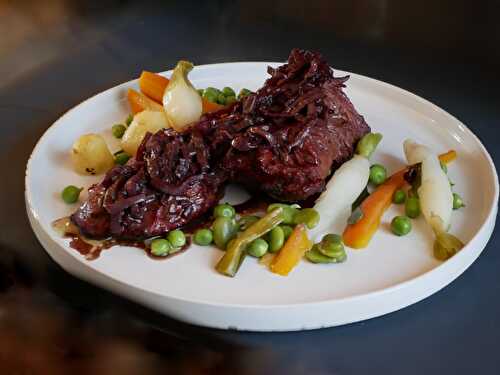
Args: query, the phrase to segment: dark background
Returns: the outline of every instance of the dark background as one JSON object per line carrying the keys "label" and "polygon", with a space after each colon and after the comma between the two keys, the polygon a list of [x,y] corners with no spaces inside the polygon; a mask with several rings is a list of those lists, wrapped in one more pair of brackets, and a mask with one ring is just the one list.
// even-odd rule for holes
{"label": "dark background", "polygon": [[370,372],[390,374],[499,374],[500,368],[498,349],[500,330],[499,235],[495,233],[480,258],[453,284],[429,298],[404,310],[357,324],[308,332],[271,334],[228,332],[195,327],[176,322],[73,278],[52,262],[35,239],[26,219],[23,192],[25,163],[37,139],[60,115],[91,95],[137,76],[141,70],[163,71],[172,67],[179,58],[188,58],[198,64],[232,61],[284,61],[292,47],[320,50],[334,67],[380,79],[412,91],[444,108],[470,127],[486,145],[496,163],[500,157],[498,145],[500,105],[500,30],[498,1],[400,1],[396,0],[322,1],[265,0],[192,2],[188,1],[139,2],[135,1],[0,1],[0,169],[3,173],[0,187],[0,373],[4,374],[192,374],[364,374]]}

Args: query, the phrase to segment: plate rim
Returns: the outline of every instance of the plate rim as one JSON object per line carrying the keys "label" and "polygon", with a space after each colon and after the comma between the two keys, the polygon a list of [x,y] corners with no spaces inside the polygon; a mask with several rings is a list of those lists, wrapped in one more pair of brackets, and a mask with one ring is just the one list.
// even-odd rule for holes
{"label": "plate rim", "polygon": [[[376,298],[408,288],[435,274],[445,268],[452,268],[468,256],[466,249],[474,248],[474,244],[479,241],[488,229],[488,225],[491,221],[494,229],[499,198],[499,184],[497,170],[489,153],[479,138],[463,123],[451,114],[430,101],[402,88],[387,82],[352,72],[332,68],[335,73],[348,75],[353,78],[367,81],[372,84],[381,86],[404,95],[411,99],[429,107],[435,112],[445,116],[475,141],[489,165],[489,171],[494,182],[493,191],[493,203],[489,208],[485,219],[478,230],[462,250],[450,259],[419,275],[391,286],[364,293],[338,298],[332,298],[315,301],[298,302],[283,304],[253,304],[212,302],[208,300],[186,298],[159,293],[159,292],[128,283],[93,267],[84,259],[78,259],[79,254],[72,252],[68,254],[86,268],[85,270],[99,273],[102,277],[110,279],[124,287],[129,288],[158,297],[185,303],[206,305],[211,307],[230,308],[257,309],[261,310],[295,308],[302,306],[312,307],[335,303],[354,303],[366,298]],[[61,245],[47,229],[44,223],[40,221],[31,201],[31,190],[28,182],[32,161],[43,139],[56,129],[70,113],[86,103],[117,89],[138,83],[138,78],[121,83],[90,96],[66,111],[54,122],[49,126],[37,141],[31,153],[26,166],[25,175],[25,197],[26,207],[30,221],[30,225],[38,238],[37,234],[30,219],[37,220],[41,229],[47,233],[50,240],[65,251],[69,250],[67,245]],[[284,62],[241,61],[199,65],[194,68],[200,71],[231,65],[249,65],[276,66]],[[468,268],[477,259],[491,237],[490,233],[485,245],[465,268],[448,282],[429,294],[431,295],[445,287]],[[164,76],[171,74],[172,70],[158,73]],[[48,250],[42,245],[45,251],[52,256]]]}

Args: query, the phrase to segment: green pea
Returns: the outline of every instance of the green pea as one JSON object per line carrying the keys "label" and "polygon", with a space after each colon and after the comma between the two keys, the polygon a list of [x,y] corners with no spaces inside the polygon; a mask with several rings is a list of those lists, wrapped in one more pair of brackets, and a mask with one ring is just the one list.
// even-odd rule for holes
{"label": "green pea", "polygon": [[312,229],[313,228],[319,223],[320,217],[319,213],[314,209],[312,208],[306,208],[297,212],[295,216],[294,217],[294,224],[300,224],[302,223],[306,225],[308,229]]}
{"label": "green pea", "polygon": [[279,203],[274,203],[270,205],[269,205],[266,212],[270,212],[275,208],[279,207],[283,208],[283,215],[284,217],[283,224],[294,224],[294,219],[295,215],[300,211],[295,208],[290,206],[290,205]]}
{"label": "green pea", "polygon": [[280,250],[284,244],[285,241],[285,237],[283,229],[279,226],[277,226],[270,231],[268,235],[269,247],[269,252],[274,253]]}
{"label": "green pea", "polygon": [[249,255],[259,258],[263,256],[263,255],[267,253],[269,246],[269,245],[266,241],[261,238],[258,238],[250,243],[247,247],[246,250]]}
{"label": "green pea", "polygon": [[219,104],[224,105],[226,105],[226,98],[223,93],[219,93],[221,94],[218,94],[216,102]]}
{"label": "green pea", "polygon": [[318,244],[317,249],[319,252],[331,258],[345,259],[345,251],[341,236],[336,234],[326,234],[322,239],[320,243]]}
{"label": "green pea", "polygon": [[215,205],[214,212],[213,212],[215,217],[223,217],[232,218],[234,217],[236,213],[234,207],[226,203],[224,204],[220,204],[216,206]]}
{"label": "green pea", "polygon": [[387,172],[384,166],[383,166],[379,164],[375,164],[370,167],[370,170],[369,181],[376,185],[379,185],[385,182],[387,176]]}
{"label": "green pea", "polygon": [[465,206],[463,200],[459,194],[455,193],[453,193],[453,209],[455,210],[460,209],[460,208]]}
{"label": "green pea", "polygon": [[219,94],[219,90],[213,87],[209,87],[204,90],[203,97],[204,98],[209,101],[215,103],[217,102],[217,98]]}
{"label": "green pea", "polygon": [[222,90],[222,92],[226,97],[233,96],[233,97],[237,95],[236,94],[234,90],[230,87],[224,87]]}
{"label": "green pea", "polygon": [[395,216],[391,222],[391,229],[394,234],[398,236],[403,236],[407,234],[411,231],[412,227],[412,226],[411,222],[409,218],[405,216]]}
{"label": "green pea", "polygon": [[202,229],[198,229],[194,234],[193,241],[198,245],[202,246],[206,246],[211,244],[213,240],[213,233],[210,229],[204,228]]}
{"label": "green pea", "polygon": [[122,124],[116,124],[112,126],[112,133],[115,138],[120,139],[122,138],[126,130],[126,126]]}
{"label": "green pea", "polygon": [[420,205],[419,200],[417,197],[411,196],[413,197],[408,197],[407,201],[406,199],[405,210],[406,216],[407,216],[411,218],[417,218],[420,214]]}
{"label": "green pea", "polygon": [[284,236],[285,240],[287,240],[293,231],[293,228],[291,226],[287,225],[280,225],[280,227],[283,231],[284,232]]}
{"label": "green pea", "polygon": [[406,193],[404,190],[400,189],[399,189],[395,191],[395,192],[392,199],[394,204],[401,204],[405,202],[406,200]]}
{"label": "green pea", "polygon": [[161,238],[157,239],[156,239],[151,242],[151,253],[156,256],[166,256],[172,250],[172,246],[170,242],[168,240]]}
{"label": "green pea", "polygon": [[84,188],[79,188],[73,185],[68,185],[70,186],[65,187],[62,192],[61,195],[62,198],[65,203],[70,204],[77,202],[80,194],[83,189]]}
{"label": "green pea", "polygon": [[115,164],[124,165],[125,165],[130,158],[130,157],[127,153],[123,152],[119,152],[121,153],[117,153],[114,158],[115,160]]}
{"label": "green pea", "polygon": [[225,250],[228,242],[234,237],[235,237],[238,231],[238,225],[233,218],[222,217],[218,217],[213,223],[212,227],[213,231],[213,237],[215,245],[221,250]]}
{"label": "green pea", "polygon": [[197,91],[201,97],[203,97],[204,91],[204,89],[197,89]]}
{"label": "green pea", "polygon": [[226,105],[229,105],[235,102],[236,102],[236,97],[234,96],[227,96],[226,99]]}
{"label": "green pea", "polygon": [[325,255],[318,250],[318,245],[314,245],[312,249],[306,252],[305,255],[306,259],[313,263],[323,264],[334,263],[339,263],[344,262],[347,258],[346,252],[342,252],[344,253],[338,257],[333,258]]}
{"label": "green pea", "polygon": [[245,88],[244,88],[242,89],[241,89],[238,95],[238,99],[240,99],[249,95],[253,92]]}
{"label": "green pea", "polygon": [[169,232],[167,237],[168,241],[172,244],[172,246],[176,248],[184,246],[186,243],[186,237],[183,231],[177,229],[170,232]]}
{"label": "green pea", "polygon": [[260,217],[251,215],[246,215],[248,216],[244,216],[239,219],[238,224],[241,230],[245,230],[260,219]]}

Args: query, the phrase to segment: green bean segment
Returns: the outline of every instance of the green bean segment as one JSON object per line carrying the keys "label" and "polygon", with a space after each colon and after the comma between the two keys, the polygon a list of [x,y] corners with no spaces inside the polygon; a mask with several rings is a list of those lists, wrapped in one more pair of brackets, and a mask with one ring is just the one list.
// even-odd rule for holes
{"label": "green bean segment", "polygon": [[312,208],[306,208],[297,212],[294,217],[293,223],[296,224],[300,224],[302,223],[306,225],[308,229],[312,229],[319,223],[320,217],[319,213],[316,210]]}
{"label": "green bean segment", "polygon": [[240,230],[245,230],[248,228],[260,219],[260,217],[252,215],[246,215],[248,216],[244,216],[239,219],[238,224],[240,228]]}
{"label": "green bean segment", "polygon": [[216,266],[217,271],[222,274],[230,277],[234,277],[244,259],[246,252],[245,250],[248,244],[254,240],[264,235],[282,222],[284,217],[283,212],[283,208],[278,207],[270,211],[258,221],[237,236],[230,244],[225,253]]}

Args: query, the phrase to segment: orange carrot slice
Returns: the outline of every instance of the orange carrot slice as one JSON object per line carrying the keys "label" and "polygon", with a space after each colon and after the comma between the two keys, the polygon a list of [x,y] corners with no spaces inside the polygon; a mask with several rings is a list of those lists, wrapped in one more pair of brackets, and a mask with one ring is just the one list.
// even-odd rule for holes
{"label": "orange carrot slice", "polygon": [[132,112],[135,114],[147,109],[155,111],[163,111],[163,106],[152,100],[143,94],[136,91],[130,88],[127,93],[127,99],[131,108]]}
{"label": "orange carrot slice", "polygon": [[275,273],[279,274],[286,277],[290,272],[299,262],[303,257],[306,252],[312,248],[313,242],[308,238],[305,224],[299,224],[294,229],[290,236],[280,251],[274,258],[270,266],[270,270]]}

